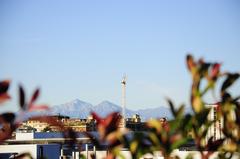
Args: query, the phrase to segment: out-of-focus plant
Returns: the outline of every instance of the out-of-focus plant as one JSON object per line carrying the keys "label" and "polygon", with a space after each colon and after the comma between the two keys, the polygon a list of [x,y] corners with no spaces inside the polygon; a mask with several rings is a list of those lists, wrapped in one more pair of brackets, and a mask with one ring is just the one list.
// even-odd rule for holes
{"label": "out-of-focus plant", "polygon": [[[148,153],[153,154],[158,151],[166,158],[179,158],[182,156],[174,156],[173,151],[180,148],[185,145],[190,141],[194,141],[197,151],[199,151],[202,159],[207,159],[216,152],[218,153],[218,158],[232,158],[234,155],[240,158],[240,104],[239,102],[240,96],[234,97],[228,89],[236,82],[239,77],[239,73],[225,72],[221,72],[221,63],[205,62],[203,59],[195,60],[192,55],[187,55],[186,59],[186,63],[192,79],[190,95],[190,101],[192,113],[185,114],[185,106],[181,105],[177,108],[170,99],[166,99],[172,113],[173,118],[169,120],[163,118],[150,120],[145,123],[146,131],[142,132],[132,132],[125,129],[120,129],[121,118],[119,113],[113,113],[104,118],[99,117],[96,113],[92,113],[94,119],[96,120],[98,136],[94,136],[93,134],[86,132],[86,136],[88,136],[94,145],[100,148],[104,146],[108,151],[107,159],[112,159],[117,157],[124,158],[121,152],[121,148],[127,148],[130,152],[133,159],[137,159]],[[11,113],[5,113],[0,115],[0,123],[4,127],[0,132],[0,142],[9,138],[18,125],[15,121],[15,114]],[[23,111],[31,111],[37,109],[47,109],[47,105],[38,105],[34,104],[39,94],[39,88],[34,92],[29,102],[25,102],[25,94],[21,85],[19,88],[19,105]],[[61,128],[64,133],[66,138],[70,138],[68,145],[77,145],[76,135],[78,135],[70,128],[66,128],[62,123],[51,117],[34,117],[33,120],[39,120]],[[0,82],[0,104],[11,98],[7,92],[9,85],[9,80]],[[217,110],[215,119],[210,119],[209,116],[213,108],[208,105],[205,96],[209,95],[209,91],[215,100],[215,103],[213,103]],[[220,138],[216,138],[215,135],[209,136],[209,131],[211,127],[215,125],[217,121],[221,121],[222,126],[219,131],[223,134]],[[219,95],[216,92],[218,87],[220,87]],[[192,156],[187,157],[192,159]],[[93,155],[92,158],[97,157]]]}
{"label": "out-of-focus plant", "polygon": [[[191,91],[191,95],[190,100],[193,112],[193,114],[191,118],[192,128],[191,132],[193,136],[193,138],[198,149],[201,153],[202,158],[209,158],[210,155],[212,155],[213,151],[217,151],[219,147],[223,144],[224,139],[214,140],[213,142],[213,136],[208,139],[207,144],[206,142],[209,129],[214,123],[216,121],[211,121],[209,118],[209,114],[212,108],[206,106],[206,103],[209,103],[204,101],[204,96],[210,91],[214,92],[216,85],[216,84],[219,79],[221,74],[220,70],[220,66],[222,66],[218,63],[212,63],[206,62],[205,63],[203,59],[200,59],[196,62],[193,57],[194,56],[188,55],[186,59],[188,69],[191,74],[192,80]],[[218,103],[218,101],[215,102]]]}
{"label": "out-of-focus plant", "polygon": [[191,117],[192,116],[188,115],[184,117],[184,106],[179,107],[179,109],[175,109],[173,104],[168,98],[168,102],[171,108],[172,113],[174,117],[174,119],[168,121],[164,118],[160,119],[161,120],[156,119],[148,121],[147,124],[148,129],[149,127],[148,135],[152,144],[151,147],[151,152],[157,151],[161,151],[162,155],[167,159],[172,157],[171,155],[172,151],[187,143],[189,140],[188,134],[187,133],[190,129],[191,121]]}
{"label": "out-of-focus plant", "polygon": [[[16,124],[14,122],[15,118],[15,114],[11,112],[6,112],[8,113],[4,113],[0,114],[0,124],[2,128],[0,130],[0,143],[1,143],[5,140],[10,138],[12,133],[15,129],[16,128]],[[5,80],[0,82],[0,104],[4,103],[5,102],[11,98],[9,94],[8,95],[9,84],[10,86],[10,82],[9,80]]]}
{"label": "out-of-focus plant", "polygon": [[9,88],[10,81],[8,80],[3,80],[5,81],[1,81],[0,84],[0,104],[4,103],[6,101],[11,98],[9,94],[7,92]]}
{"label": "out-of-focus plant", "polygon": [[19,103],[21,110],[26,111],[42,110],[47,110],[48,108],[48,106],[43,104],[44,105],[36,105],[35,102],[39,96],[40,92],[40,89],[39,88],[35,90],[29,102],[26,102],[25,92],[22,86],[20,84],[19,86]]}
{"label": "out-of-focus plant", "polygon": [[[19,87],[19,101],[20,111],[17,117],[14,112],[8,112],[0,114],[0,144],[4,142],[6,140],[10,138],[12,138],[12,133],[21,125],[24,120],[28,120],[26,117],[28,113],[29,112],[39,110],[48,110],[48,106],[44,104],[39,105],[35,103],[40,93],[40,89],[36,89],[30,99],[29,102],[26,102],[26,98],[24,89],[20,84]],[[38,120],[38,121],[47,123],[52,126],[58,127],[61,131],[63,134],[65,139],[65,144],[67,144],[71,146],[73,146],[77,144],[76,139],[76,132],[74,132],[71,128],[67,127],[64,126],[62,122],[51,116],[35,116],[30,118],[32,119],[30,120]],[[8,80],[3,80],[5,81],[0,81],[0,104],[2,104],[11,98],[9,94],[8,93],[8,89],[10,85],[10,81]],[[32,156],[28,153],[24,153],[22,154],[18,154],[18,155],[14,157],[20,159],[23,158],[32,158]],[[76,145],[79,146],[80,148],[80,145]]]}
{"label": "out-of-focus plant", "polygon": [[126,143],[126,136],[125,136],[127,131],[124,129],[120,130],[119,124],[120,124],[122,119],[120,114],[117,112],[112,113],[107,116],[106,118],[102,118],[95,113],[93,111],[92,115],[95,120],[96,120],[97,126],[97,130],[99,135],[98,137],[94,136],[89,133],[86,133],[90,138],[93,143],[97,146],[97,148],[105,147],[105,150],[106,148],[108,152],[107,159],[112,159],[117,157],[115,156],[118,156],[122,158],[124,158],[120,152],[121,148],[123,148],[125,143]]}
{"label": "out-of-focus plant", "polygon": [[223,148],[222,146],[222,151],[227,152],[231,154],[230,156],[236,151],[240,153],[240,104],[238,100],[239,100],[240,96],[236,97],[232,96],[229,91],[229,87],[239,78],[239,74],[237,73],[224,73],[225,79],[221,87],[221,91],[220,93],[221,99],[219,113],[218,111],[219,117],[223,118],[223,132],[225,137],[225,141],[226,143]]}
{"label": "out-of-focus plant", "polygon": [[[212,62],[205,62],[203,59],[195,60],[192,55],[187,55],[186,60],[187,67],[191,75],[192,81],[190,95],[190,101],[192,109],[192,113],[185,114],[184,110],[185,106],[183,104],[177,108],[170,99],[166,99],[170,107],[173,117],[173,119],[167,121],[155,119],[146,122],[147,131],[130,133],[122,135],[110,135],[113,133],[108,131],[109,127],[113,126],[111,122],[103,122],[95,115],[98,122],[98,129],[100,136],[104,136],[105,140],[99,142],[106,142],[106,136],[112,136],[114,141],[118,141],[119,143],[110,149],[113,149],[120,145],[125,145],[130,151],[133,159],[142,157],[144,154],[149,153],[153,154],[157,151],[160,151],[165,158],[171,158],[175,157],[178,158],[181,156],[173,156],[173,151],[188,143],[190,141],[194,141],[197,151],[199,151],[202,159],[208,159],[214,152],[218,152],[218,158],[230,158],[234,155],[239,157],[240,148],[239,144],[240,132],[240,105],[238,101],[240,97],[232,97],[228,90],[228,89],[239,77],[239,73],[220,72],[221,64]],[[217,121],[223,121],[223,128],[219,128],[220,133],[224,133],[221,138],[216,139],[215,135],[209,136],[210,128],[215,125]],[[211,92],[213,97],[216,101],[210,107],[204,97]],[[217,107],[217,112],[216,119],[210,119],[210,112],[214,110],[213,105]],[[216,97],[216,89],[219,84],[221,88],[218,100]],[[114,134],[119,134],[119,129],[114,129]],[[126,137],[125,140],[116,140],[120,137]],[[108,116],[108,118],[113,118],[112,116]],[[131,136],[129,138],[125,136]],[[188,158],[192,158],[190,155]]]}

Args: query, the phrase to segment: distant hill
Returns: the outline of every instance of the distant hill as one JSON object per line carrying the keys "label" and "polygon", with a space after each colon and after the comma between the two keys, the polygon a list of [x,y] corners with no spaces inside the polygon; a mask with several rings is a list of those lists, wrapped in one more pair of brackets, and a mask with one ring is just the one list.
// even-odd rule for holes
{"label": "distant hill", "polygon": [[82,101],[78,99],[76,99],[72,101],[67,103],[55,106],[54,105],[51,109],[51,114],[53,115],[57,115],[59,114],[68,116],[74,118],[86,118],[90,113],[93,109],[93,105],[89,103]]}
{"label": "distant hill", "polygon": [[[122,107],[108,101],[104,101],[96,105],[95,106],[89,103],[77,99],[74,100],[65,104],[58,105],[52,107],[50,112],[48,113],[52,115],[57,115],[59,114],[69,116],[72,118],[87,118],[89,114],[93,111],[103,117],[107,116],[109,113],[114,112],[122,112]],[[134,110],[126,109],[126,117],[130,117],[135,114],[139,114],[142,119],[143,120],[147,120],[153,118],[157,118],[164,117],[171,118],[172,116],[170,110],[167,108],[162,106],[162,107],[151,108],[147,109]]]}

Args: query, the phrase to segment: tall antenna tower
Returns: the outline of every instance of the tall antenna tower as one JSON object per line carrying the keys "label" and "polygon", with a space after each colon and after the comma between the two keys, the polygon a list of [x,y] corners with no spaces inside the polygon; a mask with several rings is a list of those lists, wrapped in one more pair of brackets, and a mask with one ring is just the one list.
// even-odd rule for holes
{"label": "tall antenna tower", "polygon": [[122,81],[121,80],[122,88],[122,110],[123,124],[123,128],[126,128],[126,122],[125,117],[127,116],[125,116],[126,102],[126,77],[127,79],[126,75],[124,75]]}

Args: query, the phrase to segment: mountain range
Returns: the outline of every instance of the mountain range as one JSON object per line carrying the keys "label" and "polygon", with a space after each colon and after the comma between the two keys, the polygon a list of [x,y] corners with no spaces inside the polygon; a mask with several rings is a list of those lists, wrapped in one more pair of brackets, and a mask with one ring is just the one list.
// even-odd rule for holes
{"label": "mountain range", "polygon": [[[72,118],[87,118],[93,110],[95,112],[102,117],[106,117],[109,113],[114,112],[122,112],[122,107],[108,101],[104,101],[96,105],[93,105],[89,103],[82,101],[78,99],[76,99],[72,101],[64,104],[53,106],[52,106],[50,111],[49,114],[53,115],[57,115],[59,114],[68,116]],[[153,118],[158,118],[163,117],[172,118],[172,116],[169,108],[162,106],[159,107],[146,109],[133,110],[129,109],[125,110],[126,117],[131,117],[135,114],[139,114],[142,120],[144,121]]]}

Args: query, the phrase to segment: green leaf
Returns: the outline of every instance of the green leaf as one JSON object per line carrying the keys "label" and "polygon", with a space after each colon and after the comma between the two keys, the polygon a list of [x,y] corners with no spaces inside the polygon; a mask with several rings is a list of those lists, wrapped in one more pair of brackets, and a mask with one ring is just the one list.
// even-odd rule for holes
{"label": "green leaf", "polygon": [[171,112],[175,118],[177,115],[177,114],[175,110],[173,102],[168,98],[166,99],[168,103],[168,104],[170,107]]}
{"label": "green leaf", "polygon": [[187,143],[188,139],[189,138],[183,138],[175,142],[171,145],[171,149],[173,150],[178,148],[183,145]]}
{"label": "green leaf", "polygon": [[138,142],[136,140],[134,141],[130,144],[130,151],[133,153],[135,153],[137,149],[138,145]]}
{"label": "green leaf", "polygon": [[170,126],[170,131],[173,132],[174,132],[179,129],[180,123],[181,125],[181,120],[179,119],[175,119],[177,120],[172,120],[168,122]]}
{"label": "green leaf", "polygon": [[183,116],[185,108],[184,104],[183,106],[182,104],[177,111],[176,114],[177,117],[179,117]]}
{"label": "green leaf", "polygon": [[153,144],[158,145],[160,144],[159,138],[156,136],[158,134],[154,133],[149,133],[149,138],[152,140]]}
{"label": "green leaf", "polygon": [[162,126],[159,120],[155,119],[151,120],[150,119],[147,123],[147,127],[151,128],[156,129],[157,132],[161,132],[162,128]]}
{"label": "green leaf", "polygon": [[192,102],[193,110],[197,113],[201,112],[203,108],[203,103],[201,97],[199,95],[195,95],[195,97],[193,94],[192,98]]}
{"label": "green leaf", "polygon": [[187,133],[189,132],[192,127],[192,116],[190,114],[186,114],[188,115],[185,115],[183,119],[182,118],[180,128]]}
{"label": "green leaf", "polygon": [[206,124],[206,122],[208,119],[207,118],[210,111],[210,108],[206,108],[204,109],[200,112],[195,115],[197,116],[195,116],[198,123],[198,126],[200,126],[204,124]]}
{"label": "green leaf", "polygon": [[231,103],[232,99],[231,95],[227,92],[222,92],[222,103]]}
{"label": "green leaf", "polygon": [[82,154],[81,153],[79,157],[81,158],[79,159],[86,159],[86,156]]}

